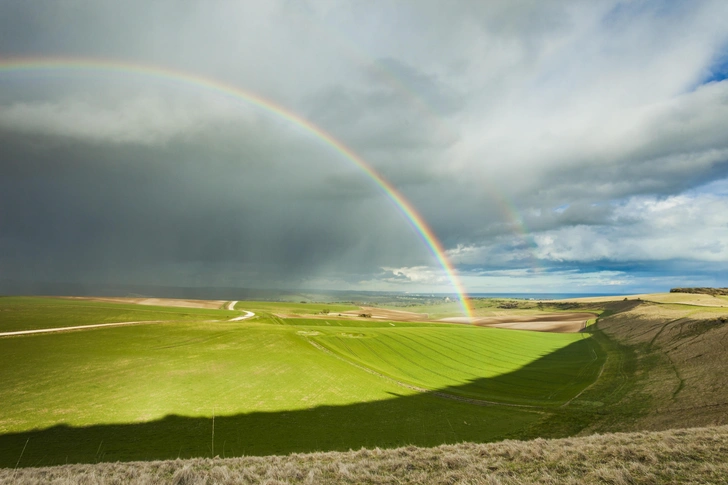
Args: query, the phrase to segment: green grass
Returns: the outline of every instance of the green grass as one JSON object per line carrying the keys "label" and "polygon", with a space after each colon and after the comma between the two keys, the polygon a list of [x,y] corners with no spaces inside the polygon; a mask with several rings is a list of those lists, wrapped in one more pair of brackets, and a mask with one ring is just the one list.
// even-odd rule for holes
{"label": "green grass", "polygon": [[0,297],[0,332],[6,332],[22,330],[29,330],[132,321],[156,321],[160,320],[191,321],[203,319],[229,319],[241,313],[236,311],[149,306],[54,298],[30,297]]}
{"label": "green grass", "polygon": [[450,317],[463,316],[464,314],[462,305],[458,302],[443,302],[432,304],[400,306],[394,305],[382,305],[381,308],[385,308],[402,311],[427,314],[429,319],[433,320]]}
{"label": "green grass", "polygon": [[214,408],[220,415],[241,412],[294,410],[322,404],[335,405],[389,398],[390,387],[381,388],[379,380],[368,376],[355,382],[341,382],[341,376],[351,374],[351,367],[322,353],[289,328],[238,322],[200,323],[194,322],[111,328],[75,332],[0,339],[0,349],[6,363],[0,370],[0,399],[4,404],[0,428],[4,432],[50,426],[59,422],[75,426],[105,423],[123,423],[158,419],[170,414],[193,416],[211,416]]}
{"label": "green grass", "polygon": [[274,302],[256,301],[245,301],[237,304],[236,308],[252,311],[256,313],[269,313],[299,315],[312,315],[321,313],[322,310],[329,310],[330,314],[358,309],[358,306],[343,304],[313,303]]}
{"label": "green grass", "polygon": [[[582,334],[558,334],[453,325],[447,326],[405,327],[386,327],[346,333],[333,329],[320,329],[321,335],[312,338],[343,357],[400,381],[430,389],[456,388],[451,392],[466,397],[512,403],[543,405],[559,405],[572,397],[595,379],[601,365],[590,338]],[[559,351],[557,359],[547,357]]]}
{"label": "green grass", "polygon": [[[602,310],[597,304],[582,304],[551,302],[541,302],[529,300],[501,298],[477,298],[470,301],[470,305],[473,311],[473,316],[479,317],[500,316],[505,314],[518,315],[533,315],[547,313],[556,313],[568,311],[579,312],[591,312],[599,314]],[[411,312],[427,314],[430,320],[434,320],[464,315],[463,308],[459,302],[438,302],[431,304],[426,304],[405,306],[389,305],[381,307]]]}
{"label": "green grass", "polygon": [[[120,321],[120,315],[167,314],[176,321],[161,324],[103,328],[76,332],[0,338],[0,403],[0,466],[13,466],[27,441],[22,466],[59,463],[211,456],[212,419],[215,415],[215,455],[266,454],[414,444],[424,446],[463,441],[487,441],[538,436],[556,412],[552,406],[564,403],[595,379],[603,355],[585,334],[553,334],[439,324],[323,319],[287,319],[266,317],[266,311],[321,311],[314,305],[241,301],[236,308],[257,312],[258,318],[241,322],[207,321],[214,315],[240,313],[210,310],[171,309],[52,299],[0,299],[15,310],[14,326],[58,326],[59,310],[68,324]],[[537,409],[502,406],[479,406],[405,388],[382,376],[455,396],[543,406]],[[337,355],[322,351],[310,342],[325,346]]]}
{"label": "green grass", "polygon": [[722,307],[708,306],[684,303],[668,303],[666,304],[660,304],[660,307],[672,310],[681,310],[696,313],[698,312],[703,313],[726,314],[726,308]]}
{"label": "green grass", "polygon": [[442,323],[436,322],[396,322],[384,320],[376,319],[356,320],[347,318],[338,319],[336,315],[329,316],[331,317],[321,319],[291,318],[280,319],[279,324],[301,327],[338,327],[361,328],[389,328],[393,327],[402,328],[436,328],[441,327],[454,328],[455,324]]}

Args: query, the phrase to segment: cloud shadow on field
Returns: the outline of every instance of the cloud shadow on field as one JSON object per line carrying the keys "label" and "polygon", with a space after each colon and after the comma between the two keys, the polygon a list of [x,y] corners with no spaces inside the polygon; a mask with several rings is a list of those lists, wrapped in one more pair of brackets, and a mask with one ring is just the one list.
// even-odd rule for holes
{"label": "cloud shadow on field", "polygon": [[[501,387],[508,383],[524,383],[549,370],[556,371],[576,353],[597,351],[601,358],[583,367],[594,379],[601,367],[603,353],[596,342],[591,339],[574,342],[511,373],[480,379],[426,393],[405,395],[406,389],[387,400],[336,406],[320,406],[309,409],[272,412],[257,412],[214,417],[214,456],[224,457],[265,455],[380,447],[387,448],[407,445],[428,446],[466,441],[489,442],[512,438],[525,439],[536,437],[550,429],[549,437],[576,433],[581,427],[580,421],[569,422],[570,429],[550,426],[549,418],[560,412],[556,406],[576,395],[582,388],[573,388],[560,396],[561,400],[549,404],[548,396],[542,396],[543,407],[520,407],[504,405],[478,405],[440,397],[433,393],[445,393],[463,396],[482,395],[484,389]],[[213,456],[212,444],[213,418],[169,415],[161,419],[144,423],[110,424],[76,427],[61,424],[50,428],[0,435],[0,467],[15,467],[20,457],[20,467],[81,463],[169,459]],[[570,386],[568,382],[554,388]]]}

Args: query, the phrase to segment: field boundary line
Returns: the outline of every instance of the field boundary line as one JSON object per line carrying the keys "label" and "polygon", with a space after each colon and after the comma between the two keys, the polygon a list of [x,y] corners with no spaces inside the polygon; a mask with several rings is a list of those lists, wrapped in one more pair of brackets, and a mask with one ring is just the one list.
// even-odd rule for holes
{"label": "field boundary line", "polygon": [[310,339],[306,338],[305,340],[317,349],[361,370],[400,386],[417,392],[424,393],[447,399],[458,401],[481,406],[503,406],[536,409],[544,409],[540,406],[497,402],[464,397],[420,387],[403,382],[375,371],[374,370],[349,360],[335,353]]}

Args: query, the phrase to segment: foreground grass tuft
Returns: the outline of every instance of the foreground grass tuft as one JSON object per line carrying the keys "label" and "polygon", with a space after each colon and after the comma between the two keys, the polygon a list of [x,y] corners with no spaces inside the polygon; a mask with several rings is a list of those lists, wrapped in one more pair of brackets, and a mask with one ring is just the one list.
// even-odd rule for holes
{"label": "foreground grass tuft", "polygon": [[180,485],[217,484],[390,484],[439,483],[462,484],[618,484],[691,483],[712,484],[725,483],[728,476],[728,426],[650,432],[610,434],[552,440],[514,441],[486,444],[465,443],[428,448],[408,447],[388,450],[374,449],[281,456],[203,459],[59,466],[46,468],[0,469],[0,484],[111,484],[122,483],[137,484],[168,483]]}

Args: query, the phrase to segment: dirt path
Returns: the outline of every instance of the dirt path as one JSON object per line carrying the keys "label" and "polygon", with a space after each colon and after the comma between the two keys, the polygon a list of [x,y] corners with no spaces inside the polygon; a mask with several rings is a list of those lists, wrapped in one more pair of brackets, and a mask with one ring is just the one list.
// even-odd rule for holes
{"label": "dirt path", "polygon": [[238,322],[241,320],[246,320],[255,316],[255,313],[247,311],[248,310],[243,310],[246,314],[238,317],[232,318],[227,321],[234,322]]}
{"label": "dirt path", "polygon": [[[240,321],[245,320],[251,318],[256,315],[255,314],[255,313],[248,311],[244,310],[240,310],[245,312],[245,315],[244,315],[230,319],[229,321]],[[227,309],[230,310],[234,310],[235,306],[238,302],[239,301],[232,301],[228,304]]]}
{"label": "dirt path", "polygon": [[75,330],[79,330],[95,328],[120,326],[163,323],[169,321],[165,320],[159,321],[143,321],[121,322],[100,324],[96,324],[76,326],[53,328],[17,331],[5,332],[0,333],[0,337],[15,336],[35,334],[46,333],[52,333]]}
{"label": "dirt path", "polygon": [[[153,324],[169,322],[173,322],[173,320],[159,320],[157,321],[137,321],[96,324],[64,327],[41,329],[28,330],[5,332],[0,332],[0,337],[18,336],[27,335],[47,333],[53,333],[66,331],[79,330],[108,327],[148,324]],[[241,321],[254,317],[255,313],[243,310],[245,314],[241,316],[228,320],[230,321]],[[227,306],[227,310],[233,310],[238,301],[232,301]],[[216,322],[216,319],[211,322]]]}
{"label": "dirt path", "polygon": [[240,321],[248,319],[253,317],[254,315],[255,317],[255,313],[249,311],[245,311],[246,314],[229,320],[230,321]]}

